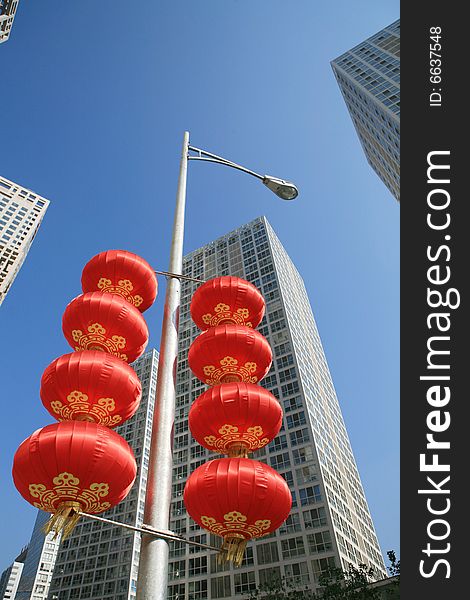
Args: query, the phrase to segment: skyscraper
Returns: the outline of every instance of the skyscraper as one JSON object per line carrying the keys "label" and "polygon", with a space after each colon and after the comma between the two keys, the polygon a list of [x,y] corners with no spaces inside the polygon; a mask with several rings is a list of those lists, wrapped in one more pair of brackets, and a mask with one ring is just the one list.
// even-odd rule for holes
{"label": "skyscraper", "polygon": [[16,594],[27,554],[28,547],[24,547],[12,564],[3,572],[0,578],[0,599],[5,600],[14,600],[17,598]]}
{"label": "skyscraper", "polygon": [[[290,516],[277,532],[248,545],[244,562],[240,568],[217,565],[216,553],[180,543],[170,543],[169,600],[235,598],[246,595],[258,585],[278,576],[314,587],[321,572],[332,566],[343,567],[365,563],[375,568],[378,580],[386,576],[383,560],[323,350],[302,279],[267,220],[261,217],[187,255],[184,260],[184,275],[198,279],[209,279],[217,276],[232,275],[247,279],[261,290],[267,303],[266,315],[258,329],[269,341],[273,350],[273,364],[268,376],[260,383],[277,397],[284,410],[284,425],[277,438],[253,457],[272,466],[285,478],[293,494],[293,506]],[[187,352],[192,341],[200,332],[190,319],[189,302],[198,284],[186,280],[182,285],[182,296],[175,427],[173,495],[170,530],[199,542],[220,545],[220,539],[210,536],[187,516],[182,497],[187,476],[197,467],[215,456],[194,441],[189,433],[187,416],[191,403],[207,388],[188,369]]]}
{"label": "skyscraper", "polygon": [[0,43],[4,42],[8,40],[13,23],[16,12],[18,6],[19,0],[0,0]]}
{"label": "skyscraper", "polygon": [[51,515],[42,511],[38,512],[30,542],[29,541],[28,551],[22,572],[15,600],[45,600],[47,599],[54,566],[60,542],[60,537],[54,540],[54,534],[52,533],[45,536],[43,529]]}
{"label": "skyscraper", "polygon": [[369,163],[394,196],[399,200],[400,168],[399,159],[400,137],[400,21],[398,20],[340,56],[331,62],[332,67],[363,148]]}
{"label": "skyscraper", "polygon": [[0,176],[0,306],[3,301],[26,257],[49,204],[48,200]]}
{"label": "skyscraper", "polygon": [[[140,550],[140,534],[112,525],[82,518],[68,539],[62,541],[55,565],[49,598],[61,600],[83,599],[92,600],[130,600],[135,598],[137,572]],[[128,524],[140,526],[143,522],[143,515],[154,404],[158,363],[158,353],[151,349],[132,364],[142,384],[143,393],[141,403],[135,415],[115,430],[127,440],[134,452],[138,467],[136,482],[125,500],[100,516]]]}

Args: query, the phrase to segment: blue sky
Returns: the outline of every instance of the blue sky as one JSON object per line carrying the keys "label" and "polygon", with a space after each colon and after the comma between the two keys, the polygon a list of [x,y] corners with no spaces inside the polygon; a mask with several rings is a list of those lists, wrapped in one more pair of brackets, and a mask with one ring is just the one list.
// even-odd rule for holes
{"label": "blue sky", "polygon": [[[0,571],[29,540],[36,511],[18,496],[11,480],[11,461],[19,442],[52,420],[40,402],[38,391],[42,371],[56,356],[70,351],[61,332],[61,316],[68,301],[80,293],[80,272],[88,259],[104,249],[121,248],[141,254],[158,270],[166,270],[183,130],[190,130],[192,144],[259,171],[295,181],[301,192],[296,202],[284,203],[250,177],[214,164],[190,163],[185,251],[192,250],[264,213],[304,277],[383,552],[399,548],[399,205],[367,163],[329,63],[334,58],[399,17],[398,0],[321,3],[308,0],[199,0],[140,0],[137,8],[122,0],[49,1],[20,3],[10,40],[0,46],[3,115],[0,130],[0,174],[50,199],[51,205],[29,255],[0,310],[0,395],[2,409]],[[151,333],[150,345],[158,348],[165,286],[162,278],[156,305],[145,314]]]}

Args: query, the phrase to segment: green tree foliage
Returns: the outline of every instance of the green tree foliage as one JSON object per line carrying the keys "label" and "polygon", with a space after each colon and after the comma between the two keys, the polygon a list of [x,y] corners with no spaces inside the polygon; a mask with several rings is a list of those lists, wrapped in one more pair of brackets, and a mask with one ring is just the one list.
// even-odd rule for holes
{"label": "green tree foliage", "polygon": [[320,576],[319,580],[319,584],[323,589],[319,592],[317,597],[326,600],[380,600],[381,596],[378,590],[370,587],[370,583],[374,580],[374,569],[362,564],[357,568],[350,564],[348,571],[344,571],[340,568],[332,569]]}
{"label": "green tree foliage", "polygon": [[388,596],[397,598],[396,591],[399,585],[400,563],[397,559],[394,551],[387,552],[390,563],[389,570],[390,576],[396,578],[392,589],[383,591],[369,584],[375,580],[373,569],[363,565],[356,567],[350,565],[347,572],[339,568],[334,568],[322,574],[319,579],[319,588],[316,593],[307,587],[282,579],[274,579],[254,590],[247,600],[382,600]]}
{"label": "green tree foliage", "polygon": [[286,581],[285,578],[276,578],[262,585],[251,593],[247,600],[317,600],[318,596],[306,587],[302,588],[299,586]]}
{"label": "green tree foliage", "polygon": [[388,551],[387,554],[390,564],[388,568],[391,577],[398,577],[399,579],[400,573],[400,561],[398,560],[397,559],[394,551]]}

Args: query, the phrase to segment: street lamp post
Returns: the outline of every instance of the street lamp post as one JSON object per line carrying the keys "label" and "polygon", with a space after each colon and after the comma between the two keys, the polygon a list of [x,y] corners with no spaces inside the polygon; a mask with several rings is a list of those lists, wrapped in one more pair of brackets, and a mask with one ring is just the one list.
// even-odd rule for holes
{"label": "street lamp post", "polygon": [[[184,132],[170,255],[169,276],[166,291],[161,340],[149,465],[145,504],[144,523],[158,530],[168,531],[169,527],[172,481],[172,454],[174,415],[175,411],[180,295],[182,265],[187,173],[188,159],[214,162],[243,171],[259,179],[278,196],[285,200],[292,200],[299,194],[295,185],[287,181],[269,176],[263,176],[221,157],[189,145],[189,132]],[[169,548],[168,540],[142,535],[137,591],[137,600],[166,600],[167,593]]]}

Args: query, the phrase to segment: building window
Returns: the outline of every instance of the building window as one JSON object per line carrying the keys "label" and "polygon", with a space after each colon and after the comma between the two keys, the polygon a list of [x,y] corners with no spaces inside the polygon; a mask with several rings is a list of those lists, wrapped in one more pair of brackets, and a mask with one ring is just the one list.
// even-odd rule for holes
{"label": "building window", "polygon": [[303,406],[302,400],[300,396],[295,396],[297,397],[290,398],[286,400],[284,400],[284,407],[286,412],[288,412],[296,410],[302,408]]}
{"label": "building window", "polygon": [[245,573],[235,573],[234,578],[234,588],[235,594],[241,594],[248,593],[256,588],[255,575],[254,571]]}
{"label": "building window", "polygon": [[282,577],[281,578],[281,574],[280,567],[272,567],[268,568],[259,570],[259,576],[260,586],[267,586],[271,585],[276,581],[280,581]]}
{"label": "building window", "polygon": [[307,535],[307,539],[309,547],[309,551],[312,553],[318,553],[330,551],[332,550],[331,536],[329,531],[320,532]]}
{"label": "building window", "polygon": [[[95,596],[100,597],[103,593],[103,585],[104,584],[101,583],[93,585],[92,590],[92,594]],[[119,581],[120,587],[120,591],[125,591],[127,588],[127,583],[128,582],[124,581],[124,590],[123,587],[123,580]]]}
{"label": "building window", "polygon": [[268,389],[272,387],[277,385],[277,381],[276,374],[274,373],[264,378],[263,383],[263,387],[268,388]]}
{"label": "building window", "polygon": [[277,542],[264,543],[266,544],[257,545],[256,552],[257,550],[257,556],[258,564],[266,564],[271,563],[278,562],[279,558],[278,547]]}
{"label": "building window", "polygon": [[182,518],[184,519],[178,519],[172,522],[172,529],[175,533],[179,535],[183,535],[186,533],[187,529],[187,523],[186,518]]}
{"label": "building window", "polygon": [[286,579],[288,584],[295,585],[308,585],[310,582],[308,571],[308,566],[306,562],[299,563],[289,564],[285,565],[285,573]]}
{"label": "building window", "polygon": [[287,448],[288,444],[287,443],[287,439],[285,435],[278,435],[277,437],[272,440],[268,446],[268,448],[271,452],[275,452],[282,449]]}
{"label": "building window", "polygon": [[185,509],[183,500],[177,500],[172,503],[172,516],[179,516],[185,514],[186,510]]}
{"label": "building window", "polygon": [[293,446],[308,442],[310,438],[309,437],[308,428],[303,428],[305,429],[298,430],[291,433],[290,434],[291,443]]}
{"label": "building window", "polygon": [[298,513],[291,513],[283,524],[280,526],[279,531],[282,534],[289,533],[293,533],[297,532],[301,530],[300,517]]}
{"label": "building window", "polygon": [[189,561],[189,576],[191,577],[201,575],[207,573],[207,556],[192,558]]}
{"label": "building window", "polygon": [[179,481],[181,482],[173,483],[172,488],[172,496],[175,497],[181,497],[183,494],[185,485],[185,481]]}
{"label": "building window", "polygon": [[169,591],[168,600],[184,600],[185,594],[185,584],[180,584],[176,585],[173,585],[169,586]]}
{"label": "building window", "polygon": [[205,448],[199,445],[192,447],[191,448],[190,452],[191,456],[191,460],[192,459],[204,456],[207,452]]}
{"label": "building window", "polygon": [[184,555],[186,550],[186,543],[184,542],[174,541],[170,546],[170,558],[177,557]]}
{"label": "building window", "polygon": [[281,544],[282,554],[284,559],[305,555],[305,549],[303,539],[301,536],[294,538],[290,538],[286,540],[281,540]]}
{"label": "building window", "polygon": [[[201,534],[203,535],[197,535],[189,537],[189,540],[197,542],[201,544],[206,544],[207,542],[207,538],[206,534]],[[190,545],[189,548],[189,552],[190,554],[197,553],[203,551],[203,548],[202,548],[198,546]]]}
{"label": "building window", "polygon": [[287,427],[290,429],[303,425],[307,424],[306,423],[305,413],[302,410],[301,412],[293,414],[294,415],[288,415],[286,418]]}
{"label": "building window", "polygon": [[303,517],[306,529],[312,529],[320,527],[327,525],[327,519],[325,509],[322,507],[303,511]]}
{"label": "building window", "polygon": [[[104,584],[104,594],[113,594],[115,591],[116,586],[116,582],[115,581],[111,581]],[[87,596],[83,596],[84,599]]]}
{"label": "building window", "polygon": [[281,356],[279,355],[287,353],[291,352],[291,346],[289,342],[286,342],[279,345],[275,346],[274,351],[276,356]]}
{"label": "building window", "polygon": [[188,599],[191,600],[207,599],[207,580],[189,582],[188,587]]}
{"label": "building window", "polygon": [[293,488],[294,482],[293,475],[291,471],[286,471],[285,473],[281,473],[281,475],[285,480],[289,487]]}
{"label": "building window", "polygon": [[285,396],[292,395],[298,393],[300,390],[299,385],[297,381],[294,381],[281,386],[282,395]]}
{"label": "building window", "polygon": [[185,560],[179,560],[181,561],[171,562],[169,564],[169,579],[172,580],[180,578],[185,576]]}
{"label": "building window", "polygon": [[289,380],[296,379],[297,375],[295,367],[290,368],[280,372],[279,375],[279,379],[280,383],[284,383]]}
{"label": "building window", "polygon": [[211,581],[211,597],[214,599],[224,598],[228,598],[231,596],[231,592],[230,575],[213,578]]}
{"label": "building window", "polygon": [[294,361],[293,362],[293,357],[292,353],[282,357],[278,359],[277,358],[276,365],[277,363],[277,368],[280,369],[293,365]]}
{"label": "building window", "polygon": [[246,548],[244,557],[242,562],[241,567],[249,566],[254,564],[254,553],[253,546],[250,546]]}
{"label": "building window", "polygon": [[313,504],[322,501],[322,497],[319,484],[311,487],[304,488],[299,490],[301,505],[304,506],[309,504]]}
{"label": "building window", "polygon": [[[217,554],[211,554],[210,557],[210,569],[211,573],[218,573],[226,571],[228,571],[231,565],[227,562],[220,562],[217,558]],[[216,542],[212,542],[211,540],[211,544],[214,543],[218,543]],[[212,538],[212,533],[211,536]]]}
{"label": "building window", "polygon": [[270,461],[271,467],[277,470],[290,467],[290,461],[288,452],[283,452],[285,453],[278,454],[270,457]]}
{"label": "building window", "polygon": [[296,479],[299,486],[304,484],[313,482],[318,480],[317,471],[315,465],[309,465],[296,469]]}
{"label": "building window", "polygon": [[[271,325],[271,332],[274,333],[278,331],[280,331],[286,328],[286,323],[284,319],[282,319],[272,324]],[[295,368],[294,371],[295,373]]]}
{"label": "building window", "polygon": [[332,569],[336,568],[335,559],[334,557],[329,557],[327,558],[316,559],[312,561],[312,565],[315,579],[316,579],[317,583],[322,573],[325,573]]}
{"label": "building window", "polygon": [[310,461],[314,459],[314,455],[313,450],[310,446],[301,448],[297,449],[294,449],[292,453],[294,460],[294,464],[301,464]]}

